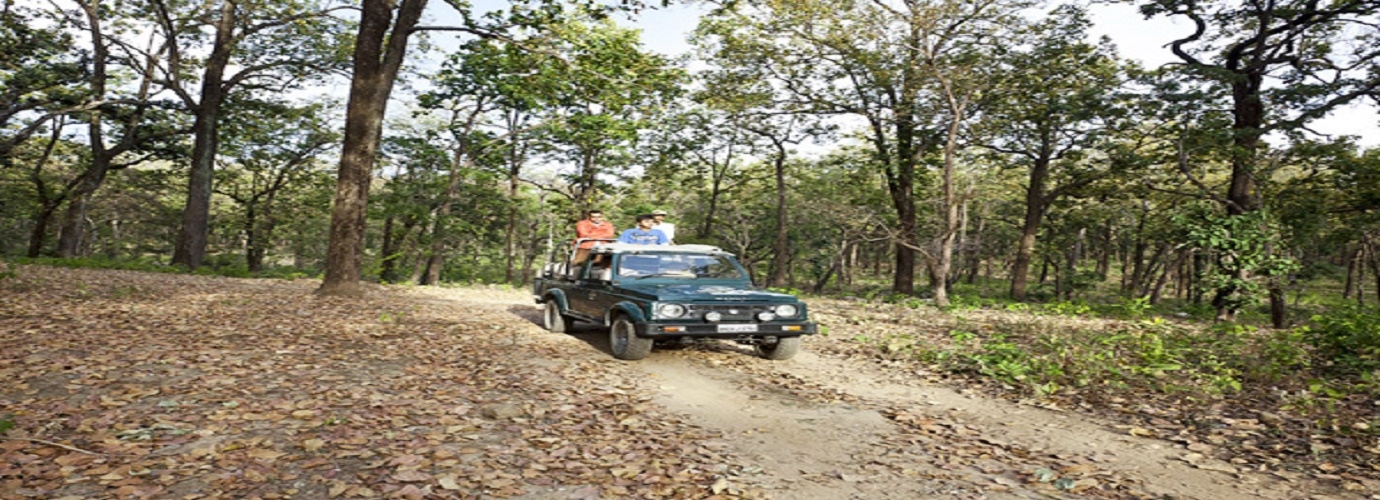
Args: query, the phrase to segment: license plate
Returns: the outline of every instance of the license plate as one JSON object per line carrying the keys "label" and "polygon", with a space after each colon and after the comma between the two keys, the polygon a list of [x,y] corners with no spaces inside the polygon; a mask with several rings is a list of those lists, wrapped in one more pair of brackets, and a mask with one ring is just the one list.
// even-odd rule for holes
{"label": "license plate", "polygon": [[758,331],[757,324],[720,324],[717,331],[723,333],[733,333],[754,332]]}

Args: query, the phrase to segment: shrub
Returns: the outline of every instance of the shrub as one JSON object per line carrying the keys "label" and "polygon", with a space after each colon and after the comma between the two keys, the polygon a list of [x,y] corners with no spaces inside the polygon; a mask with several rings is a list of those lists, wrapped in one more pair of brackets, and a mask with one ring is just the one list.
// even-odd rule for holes
{"label": "shrub", "polygon": [[1316,355],[1325,371],[1344,376],[1357,376],[1380,369],[1380,314],[1363,310],[1359,308],[1349,308],[1311,317],[1317,328],[1304,331],[1302,337],[1317,350]]}

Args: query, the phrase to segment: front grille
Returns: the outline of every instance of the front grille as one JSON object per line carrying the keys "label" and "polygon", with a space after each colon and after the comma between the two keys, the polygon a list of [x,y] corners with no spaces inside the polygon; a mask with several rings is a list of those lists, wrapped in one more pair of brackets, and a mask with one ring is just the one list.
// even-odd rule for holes
{"label": "front grille", "polygon": [[693,304],[687,306],[689,316],[696,317],[703,317],[704,314],[711,311],[719,312],[723,316],[721,321],[746,320],[753,320],[759,312],[766,312],[774,310],[772,306],[764,305],[720,304]]}

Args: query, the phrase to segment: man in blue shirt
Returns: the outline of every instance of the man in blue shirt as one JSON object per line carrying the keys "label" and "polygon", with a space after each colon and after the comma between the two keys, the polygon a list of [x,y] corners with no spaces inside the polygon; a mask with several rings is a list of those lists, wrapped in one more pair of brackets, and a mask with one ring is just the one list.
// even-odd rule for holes
{"label": "man in blue shirt", "polygon": [[654,245],[662,245],[669,244],[669,239],[662,231],[652,228],[656,221],[653,215],[639,215],[636,219],[637,227],[623,231],[617,242],[624,243]]}

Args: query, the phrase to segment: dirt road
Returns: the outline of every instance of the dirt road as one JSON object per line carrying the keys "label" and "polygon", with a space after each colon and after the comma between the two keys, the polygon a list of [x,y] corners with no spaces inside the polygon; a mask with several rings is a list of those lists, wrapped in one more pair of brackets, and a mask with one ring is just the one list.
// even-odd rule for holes
{"label": "dirt road", "polygon": [[[656,349],[649,358],[620,366],[669,411],[687,416],[692,423],[719,434],[730,449],[753,464],[717,483],[715,490],[731,493],[762,492],[773,498],[807,499],[1129,497],[1213,499],[1334,498],[1319,492],[1319,485],[1299,480],[1287,481],[1207,458],[1170,441],[1145,437],[1078,413],[986,398],[979,394],[926,384],[922,375],[893,369],[871,360],[823,354],[831,349],[810,349],[851,337],[846,325],[834,327],[829,337],[808,338],[804,353],[787,362],[770,362],[753,357],[749,348],[718,342],[671,350]],[[609,357],[605,329],[582,323],[572,335],[551,334],[540,328],[540,310],[531,303],[486,297],[478,302],[460,298],[468,307],[498,307],[529,322],[540,343],[552,343],[570,354],[570,359],[534,361],[548,366]],[[826,318],[830,307],[847,307],[846,302],[817,307]]]}

